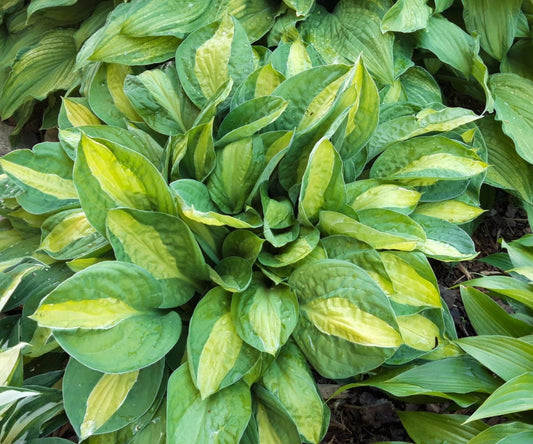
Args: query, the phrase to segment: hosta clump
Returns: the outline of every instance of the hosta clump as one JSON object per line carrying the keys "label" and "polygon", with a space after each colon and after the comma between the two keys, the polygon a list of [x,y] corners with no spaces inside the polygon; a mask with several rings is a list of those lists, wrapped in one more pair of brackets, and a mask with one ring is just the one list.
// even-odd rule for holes
{"label": "hosta clump", "polygon": [[[476,201],[486,166],[484,141],[473,122],[479,117],[468,110],[444,106],[435,87],[407,95],[410,101],[380,101],[377,85],[359,57],[354,64],[324,64],[316,51],[299,39],[285,43],[272,52],[251,45],[238,19],[226,16],[192,32],[177,49],[176,61],[139,73],[119,76],[120,89],[105,82],[120,66],[101,63],[86,86],[89,96],[64,98],[59,116],[60,140],[9,154],[0,161],[4,172],[2,253],[5,311],[24,305],[23,311],[2,319],[5,362],[9,363],[2,384],[15,386],[16,398],[58,396],[48,388],[62,378],[65,412],[77,434],[88,442],[170,442],[257,442],[270,435],[282,442],[320,442],[328,426],[329,412],[318,391],[308,363],[322,375],[338,380],[365,373],[385,364],[395,366],[418,358],[432,360],[457,354],[453,322],[440,297],[436,281],[426,256],[450,262],[474,257],[475,252],[468,234],[458,226],[481,214]],[[422,75],[430,83],[431,75],[415,67],[400,76],[407,82]],[[30,365],[45,358],[54,364],[41,373]],[[36,437],[53,427],[43,421],[29,431]],[[17,422],[20,414],[15,399],[11,421]],[[398,119],[403,119],[402,133],[394,132]],[[52,425],[62,424],[55,410]],[[34,359],[22,371],[23,359]]]}

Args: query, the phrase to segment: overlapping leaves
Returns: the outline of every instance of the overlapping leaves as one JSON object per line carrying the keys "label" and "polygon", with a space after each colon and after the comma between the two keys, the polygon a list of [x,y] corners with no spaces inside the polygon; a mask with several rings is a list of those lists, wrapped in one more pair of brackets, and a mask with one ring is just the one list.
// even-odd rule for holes
{"label": "overlapping leaves", "polygon": [[[462,226],[479,216],[479,191],[491,159],[513,157],[512,175],[500,164],[489,170],[489,180],[523,197],[530,194],[527,95],[526,69],[505,58],[522,21],[517,2],[501,8],[504,19],[493,33],[487,26],[496,16],[477,2],[463,1],[466,27],[472,36],[441,14],[451,2],[340,1],[331,13],[313,1],[238,0],[190,2],[171,0],[124,3],[115,8],[103,1],[91,16],[60,14],[61,7],[76,7],[76,2],[51,2],[67,25],[79,28],[34,35],[40,27],[37,17],[54,16],[44,2],[33,1],[22,13],[31,27],[17,30],[14,10],[1,10],[12,33],[28,40],[28,51],[10,50],[0,66],[12,68],[4,77],[0,111],[7,116],[56,90],[81,85],[80,96],[64,98],[58,116],[59,140],[2,158],[2,222],[0,234],[1,302],[9,316],[1,319],[3,383],[12,389],[1,437],[16,427],[32,437],[46,436],[61,410],[57,391],[47,388],[63,377],[65,411],[77,434],[93,442],[161,442],[178,443],[294,441],[321,442],[330,416],[311,375],[309,364],[323,376],[342,379],[377,371],[367,383],[398,396],[437,396],[469,407],[494,390],[476,417],[490,417],[499,398],[508,401],[514,379],[527,391],[531,380],[500,364],[493,342],[458,340],[426,257],[452,262],[473,258],[477,252]],[[480,116],[465,108],[445,106],[433,75],[442,64],[460,81],[475,80],[472,95],[496,110],[496,119],[477,126]],[[472,306],[479,306],[498,323],[491,334],[521,336],[528,324],[521,319],[509,320],[474,290],[466,290]],[[489,278],[484,286],[531,309],[530,290],[520,283],[509,291]],[[54,356],[57,362],[48,373],[33,375],[23,360]],[[479,46],[512,72],[489,76]],[[466,371],[471,375],[432,382],[428,374]],[[512,338],[518,366],[528,341]],[[413,64],[414,47],[428,58],[427,70]],[[54,53],[43,42],[53,38],[70,39]],[[23,416],[28,408],[43,408],[43,420]],[[484,431],[483,423],[473,422],[461,437]],[[448,417],[450,437],[464,417]],[[397,367],[418,359],[432,361],[420,367]],[[408,413],[402,418],[410,434],[417,434]],[[264,35],[266,44],[278,45],[273,51],[254,43]],[[530,277],[529,266],[517,265],[515,272]],[[509,382],[495,390],[499,383],[484,367]],[[376,370],[383,364],[395,367],[390,374]],[[489,330],[485,317],[472,323]],[[41,70],[43,82],[29,82]],[[512,93],[518,86],[525,92],[517,98]],[[50,56],[45,72],[38,64]],[[478,356],[492,346],[493,355]]]}

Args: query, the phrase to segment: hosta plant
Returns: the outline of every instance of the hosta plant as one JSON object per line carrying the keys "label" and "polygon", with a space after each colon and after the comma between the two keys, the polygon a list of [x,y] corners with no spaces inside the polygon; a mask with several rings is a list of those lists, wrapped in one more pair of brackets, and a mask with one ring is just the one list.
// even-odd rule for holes
{"label": "hosta plant", "polygon": [[[445,106],[433,75],[410,60],[414,46],[433,52],[466,81],[472,77],[491,110],[493,97],[474,40],[466,63],[470,72],[437,46],[441,30],[454,25],[440,15],[443,2],[410,26],[394,18],[405,2],[340,1],[332,13],[311,1],[199,2],[192,10],[186,1],[123,2],[107,15],[104,25],[86,39],[76,56],[80,87],[62,100],[58,116],[59,140],[14,152],[0,159],[2,219],[0,262],[2,269],[1,369],[0,441],[8,443],[45,437],[68,421],[82,441],[90,443],[320,442],[327,429],[330,412],[320,396],[311,369],[332,380],[399,370],[415,362],[472,370],[471,390],[423,389],[444,394],[461,405],[472,405],[498,386],[494,378],[455,344],[455,331],[428,260],[458,261],[476,257],[473,242],[461,226],[479,216],[478,194],[487,169],[488,144],[477,125],[480,116],[465,108]],[[347,26],[347,40],[334,40],[336,22]]]}

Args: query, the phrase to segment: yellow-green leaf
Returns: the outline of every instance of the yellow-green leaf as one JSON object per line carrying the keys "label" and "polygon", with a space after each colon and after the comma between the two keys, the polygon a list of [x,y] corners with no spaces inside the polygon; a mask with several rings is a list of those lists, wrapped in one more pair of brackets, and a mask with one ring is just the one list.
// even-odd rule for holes
{"label": "yellow-green leaf", "polygon": [[301,307],[316,327],[323,333],[336,336],[351,342],[369,346],[390,347],[396,347],[401,345],[402,341],[400,336],[394,328],[378,317],[364,311],[346,299],[339,297],[333,297],[326,299],[316,299],[306,304]]}
{"label": "yellow-green leaf", "polygon": [[0,385],[5,386],[9,386],[12,376],[15,371],[21,357],[21,352],[23,348],[28,344],[22,342],[12,347],[0,350]]}
{"label": "yellow-green leaf", "polygon": [[229,74],[228,65],[231,53],[231,46],[234,36],[234,27],[233,22],[229,15],[226,15],[221,21],[213,36],[202,44],[197,50],[195,59],[194,72],[198,80],[199,87],[206,98],[212,97],[217,91],[229,78]]}
{"label": "yellow-green leaf", "polygon": [[88,221],[84,212],[80,209],[68,210],[52,216],[45,221],[42,226],[42,236],[39,248],[44,251],[52,257],[60,260],[73,259],[103,246],[107,243],[99,234],[93,226]]}
{"label": "yellow-green leaf", "polygon": [[139,370],[120,374],[104,374],[95,386],[87,399],[87,408],[81,426],[81,438],[84,439],[89,436],[107,422],[123,403],[137,380],[139,374]]}
{"label": "yellow-green leaf", "polygon": [[109,209],[117,207],[125,207],[142,210],[154,210],[170,214],[176,214],[175,203],[164,179],[154,166],[143,156],[133,151],[115,144],[105,145],[82,134],[81,142],[77,154],[74,172],[76,186],[80,195],[80,201],[89,221],[100,233],[105,234],[105,220]]}
{"label": "yellow-green leaf", "polygon": [[235,328],[231,313],[231,294],[220,287],[216,287],[207,293],[196,307],[191,319],[187,341],[187,347],[188,363],[194,383],[204,400],[220,390],[238,381],[253,367],[259,356],[258,352],[242,341]]}
{"label": "yellow-green leaf", "polygon": [[91,110],[82,104],[75,101],[67,98],[63,98],[63,104],[68,119],[72,126],[77,127],[87,125],[99,125],[101,122]]}
{"label": "yellow-green leaf", "polygon": [[[372,208],[379,208],[392,209],[406,213],[410,213],[417,204],[422,194],[409,188],[400,185],[390,184],[381,184],[372,180],[366,181],[362,181],[356,181],[348,185],[346,190],[347,194],[348,205],[357,210]],[[374,185],[363,191],[361,186],[367,181]]]}
{"label": "yellow-green leaf", "polygon": [[97,328],[103,329],[112,327],[123,320],[140,314],[140,312],[124,302],[112,297],[98,299],[96,301],[92,300],[69,301],[51,304],[43,303],[39,308],[30,318],[38,322],[41,326],[58,329]]}
{"label": "yellow-green leaf", "polygon": [[381,25],[382,32],[387,32],[389,31],[407,33],[416,31],[425,27],[432,12],[432,9],[426,4],[428,0],[399,0],[387,11],[382,20]]}
{"label": "yellow-green leaf", "polygon": [[433,349],[438,345],[438,341],[440,337],[440,332],[438,326],[425,317],[419,314],[414,314],[412,315],[398,316],[397,319],[403,341],[409,346],[418,350],[429,351]]}
{"label": "yellow-green leaf", "polygon": [[420,214],[445,220],[452,223],[459,224],[470,222],[482,214],[485,210],[465,203],[457,200],[449,200],[445,201],[426,203],[418,206],[415,210],[414,214]]}
{"label": "yellow-green leaf", "polygon": [[[227,369],[233,367],[240,353],[242,342],[236,331],[232,320],[231,313],[228,312],[219,318],[214,324],[200,356],[198,366],[196,383],[204,399],[218,390],[223,379],[226,377]],[[224,366],[220,365],[223,356]]]}
{"label": "yellow-green leaf", "polygon": [[317,143],[310,154],[308,164],[303,177],[299,201],[299,212],[303,221],[309,224],[315,224],[318,220],[318,215],[321,210],[327,210],[338,211],[344,204],[345,200],[344,181],[342,175],[342,163],[339,155],[330,141],[324,138]]}
{"label": "yellow-green leaf", "polygon": [[5,158],[0,161],[3,169],[5,172],[21,181],[29,187],[37,189],[43,193],[50,195],[60,200],[72,200],[77,199],[77,195],[76,190],[72,181],[58,176],[51,176],[50,174],[44,173],[8,160],[10,158]]}
{"label": "yellow-green leaf", "polygon": [[2,119],[6,119],[13,115],[15,111],[25,103],[33,98],[40,100],[44,99],[49,93],[56,90],[73,88],[78,83],[78,73],[74,68],[76,56],[76,47],[73,36],[75,30],[59,28],[46,33],[37,45],[23,53],[15,62],[5,81],[0,98],[0,112]]}
{"label": "yellow-green leaf", "polygon": [[386,270],[393,284],[394,292],[388,296],[397,303],[415,306],[422,306],[441,307],[440,295],[437,288],[429,281],[423,278],[410,264],[394,253],[385,252],[381,252],[380,255]]}
{"label": "yellow-green leaf", "polygon": [[53,212],[61,208],[70,207],[77,203],[78,197],[77,191],[72,180],[72,161],[58,143],[46,142],[34,146],[33,150],[14,150],[0,159],[0,164],[7,175],[23,192],[16,195],[17,202],[28,212],[34,214],[43,214]]}

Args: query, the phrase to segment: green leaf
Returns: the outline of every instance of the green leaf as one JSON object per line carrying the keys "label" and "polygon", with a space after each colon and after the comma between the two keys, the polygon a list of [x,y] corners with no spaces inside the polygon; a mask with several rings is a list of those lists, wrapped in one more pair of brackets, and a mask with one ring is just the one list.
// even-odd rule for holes
{"label": "green leaf", "polygon": [[48,437],[50,438],[41,438],[35,439],[28,441],[28,444],[67,444],[72,441],[70,441],[62,438]]}
{"label": "green leaf", "polygon": [[504,297],[513,299],[533,309],[533,289],[531,284],[514,278],[509,276],[483,276],[485,277],[470,280],[462,283],[463,285],[467,285],[485,288]]}
{"label": "green leaf", "polygon": [[[460,356],[437,360],[416,365],[411,365],[401,368],[385,370],[363,381],[345,385],[338,389],[336,394],[352,388],[367,386],[376,387],[398,397],[420,396],[421,395],[442,397],[446,399],[449,395],[453,398],[456,394],[465,395],[464,398],[458,397],[457,400],[469,400],[468,405],[475,401],[475,397],[469,399],[467,395],[474,392],[491,393],[499,386],[499,381],[491,373],[470,357]],[[438,379],[434,375],[439,375]]]}
{"label": "green leaf", "polygon": [[63,411],[63,404],[60,390],[43,387],[34,387],[34,390],[38,392],[38,396],[27,397],[18,401],[7,413],[2,420],[2,427],[0,430],[0,442],[8,444],[12,444],[30,439],[39,437],[40,431],[46,428],[45,424],[56,423],[62,424],[65,420],[60,418]]}
{"label": "green leaf", "polygon": [[510,259],[514,267],[527,267],[533,265],[533,250],[530,248],[533,247],[533,235],[527,234],[514,241],[507,243],[503,240],[502,243],[503,247],[508,251]]}
{"label": "green leaf", "polygon": [[119,127],[126,128],[128,121],[141,122],[142,120],[135,110],[124,92],[124,85],[126,77],[132,73],[131,67],[114,63],[102,63],[97,66],[96,72],[91,76],[87,94],[91,110],[103,121],[107,124]]}
{"label": "green leaf", "polygon": [[421,352],[430,352],[438,347],[439,342],[442,342],[442,336],[438,325],[427,317],[421,314],[415,313],[416,314],[398,315],[397,320],[402,338],[405,344],[404,349],[399,351],[389,362],[393,363],[400,362],[405,362],[405,355],[402,356],[402,352],[407,353],[414,353],[409,349],[415,349],[418,355]]}
{"label": "green leaf", "polygon": [[242,24],[251,42],[257,40],[271,28],[278,5],[267,0],[240,0],[229,2],[213,2],[213,0],[204,0],[192,4],[187,0],[154,0],[135,5],[120,31],[131,36],[160,36],[173,35],[180,37],[220,18],[226,14],[236,17]]}
{"label": "green leaf", "polygon": [[[289,283],[300,300],[300,316],[298,325],[293,335],[296,341],[314,368],[326,377],[337,379],[343,378],[367,371],[376,367],[393,354],[395,350],[402,342],[394,315],[387,297],[367,273],[357,266],[343,261],[327,259],[312,262],[299,268],[292,274]],[[339,287],[344,290],[339,294]]]}
{"label": "green leaf", "polygon": [[41,242],[39,249],[43,251],[53,258],[59,260],[70,260],[87,254],[106,246],[107,242],[90,224],[86,217],[84,212],[80,209],[67,210],[62,211],[46,219],[42,226],[42,233]]}
{"label": "green leaf", "polygon": [[389,296],[392,300],[398,303],[414,306],[427,306],[440,308],[442,305],[440,298],[439,292],[434,283],[426,279],[403,257],[393,252],[381,252],[380,256],[386,271],[391,280],[394,291]]}
{"label": "green leaf", "polygon": [[37,311],[30,317],[41,325],[51,328],[57,341],[69,354],[89,368],[108,373],[123,373],[145,367],[161,359],[174,345],[178,340],[181,330],[180,317],[174,312],[164,312],[157,309],[163,301],[163,292],[160,285],[151,274],[136,265],[123,262],[113,261],[97,264],[77,273],[59,286],[43,299]]}
{"label": "green leaf", "polygon": [[422,227],[426,234],[426,239],[418,244],[416,248],[427,256],[433,258],[443,261],[447,261],[470,260],[477,256],[474,243],[468,234],[459,227],[447,221],[419,214],[413,214],[412,218]]}
{"label": "green leaf", "polygon": [[162,284],[164,291],[163,303],[160,308],[167,308],[182,305],[193,296],[195,291],[200,291],[202,287],[202,281],[208,279],[208,271],[200,249],[186,223],[176,217],[167,214],[129,209],[115,209],[109,211],[106,221],[109,239],[118,260],[134,263],[146,269]]}
{"label": "green leaf", "polygon": [[37,45],[20,54],[15,61],[2,89],[0,100],[0,112],[3,120],[12,116],[18,108],[31,99],[43,100],[52,92],[61,89],[68,89],[77,84],[78,74],[74,69],[76,53],[76,47],[73,37],[74,29],[56,29],[45,34]]}
{"label": "green leaf", "polygon": [[[196,307],[190,323],[187,345],[187,349],[189,368],[195,385],[200,392],[202,399],[206,400],[212,395],[240,380],[252,367],[259,357],[259,353],[243,341],[238,334],[231,314],[231,294],[220,287],[216,287],[206,294]],[[225,359],[220,359],[221,354]]]}
{"label": "green leaf", "polygon": [[427,4],[427,0],[416,0],[412,1],[406,0],[399,0],[386,12],[381,22],[381,32],[396,32],[409,33],[426,27],[428,20],[431,16],[432,10]]}
{"label": "green leaf", "polygon": [[228,13],[238,19],[245,30],[250,42],[254,42],[258,40],[270,30],[276,19],[280,7],[278,1],[266,0],[237,0],[239,1],[223,2],[223,7],[218,12],[219,17],[223,13]]}
{"label": "green leaf", "polygon": [[172,177],[192,177],[199,181],[203,181],[211,174],[215,167],[216,163],[216,159],[213,136],[213,119],[210,122],[198,125],[189,130],[184,136],[179,136],[174,139],[172,158],[173,162],[171,174]]}
{"label": "green leaf", "polygon": [[340,64],[318,66],[299,73],[281,83],[272,94],[288,101],[288,105],[284,112],[269,129],[276,130],[284,130],[296,128],[298,132],[312,127],[324,119],[332,109],[339,92],[346,87],[345,82],[349,74],[349,66]]}
{"label": "green leaf", "polygon": [[[425,363],[421,365],[415,365],[389,379],[380,386],[379,384],[374,386],[387,389],[387,384],[397,385],[399,391],[401,392],[404,383],[407,392],[410,384],[417,386],[429,391],[448,393],[456,393],[465,394],[473,392],[492,393],[499,385],[499,380],[493,376],[491,372],[480,366],[476,361],[469,357],[463,356],[458,356]],[[375,379],[378,381],[383,378],[378,375]],[[439,378],[434,378],[437,373]]]}
{"label": "green leaf", "polygon": [[18,401],[25,398],[37,396],[39,395],[39,392],[37,391],[25,388],[2,386],[0,389],[0,408],[3,413],[7,407],[8,408],[13,405]]}
{"label": "green leaf", "polygon": [[481,173],[489,166],[482,161],[476,153],[461,143],[441,136],[427,136],[397,142],[389,146],[379,158],[374,162],[370,174],[371,178],[410,179],[457,180],[466,179]]}
{"label": "green leaf", "polygon": [[505,415],[513,413],[525,411],[533,409],[533,373],[525,373],[510,380],[494,391],[472,415],[468,418],[467,422],[469,422],[488,417]]}
{"label": "green leaf", "polygon": [[275,89],[282,83],[285,78],[281,73],[274,69],[271,64],[268,64],[255,71],[246,78],[236,90],[231,103],[231,110],[246,102],[261,97],[270,96]]}
{"label": "green leaf", "polygon": [[160,361],[144,369],[120,374],[106,374],[89,369],[71,358],[64,373],[63,387],[65,410],[77,434],[83,439],[94,434],[102,434],[117,430],[136,420],[152,405],[158,391],[163,374],[164,362]]}
{"label": "green leaf", "polygon": [[467,30],[472,34],[477,33],[480,38],[480,45],[491,56],[500,61],[511,46],[515,37],[522,0],[513,0],[494,4],[485,0],[462,0],[463,6],[463,16]]}
{"label": "green leaf", "polygon": [[254,444],[258,442],[280,442],[295,443],[300,441],[300,437],[297,428],[283,406],[277,398],[267,390],[259,385],[254,385],[253,390],[253,397],[256,402],[255,415],[251,419],[247,429],[241,441],[241,444]]}
{"label": "green leaf", "polygon": [[251,263],[254,263],[262,248],[262,244],[266,241],[249,230],[235,230],[228,234],[224,241],[222,248],[223,257],[238,256],[247,260]]}
{"label": "green leaf", "polygon": [[[9,261],[2,264],[4,269],[0,275],[0,310],[3,310],[5,306],[9,303],[11,298],[24,277],[37,270],[43,268],[44,264],[32,259],[30,260],[21,260],[21,258],[17,258],[13,261]],[[15,250],[19,250],[19,245],[15,244]]]}
{"label": "green leaf", "polygon": [[167,416],[167,444],[174,444],[228,444],[238,442],[243,434],[250,419],[252,411],[250,391],[246,383],[240,381],[214,394],[208,398],[202,399],[199,392],[194,385],[187,364],[183,364],[171,375],[168,385]]}
{"label": "green leaf", "polygon": [[[520,435],[523,431],[532,431],[532,425],[516,421],[493,425],[468,441],[468,444],[494,444],[501,443],[503,439],[511,438],[515,439],[515,436]],[[512,441],[506,444],[511,444]]]}
{"label": "green leaf", "polygon": [[273,68],[286,77],[291,77],[312,67],[322,65],[323,63],[320,57],[312,45],[304,43],[299,36],[296,40],[285,43],[281,42],[273,52],[270,58],[270,62]]}
{"label": "green leaf", "polygon": [[227,15],[220,20],[192,32],[179,47],[176,54],[178,74],[184,89],[194,104],[202,108],[228,80],[232,79],[235,86],[239,85],[247,75],[253,71],[253,59],[251,47],[244,30],[238,21]]}
{"label": "green leaf", "polygon": [[248,261],[240,257],[226,257],[219,262],[214,268],[209,268],[209,275],[212,281],[220,286],[225,290],[231,292],[242,292],[246,290],[252,281],[252,264]]}
{"label": "green leaf", "polygon": [[406,411],[404,412],[398,412],[403,425],[412,439],[416,442],[431,444],[439,444],[445,442],[457,444],[466,444],[468,441],[488,427],[483,421],[477,421],[464,425],[464,423],[469,417],[465,415],[440,414],[425,412],[414,412]]}
{"label": "green leaf", "polygon": [[[162,401],[155,415],[151,417],[147,425],[134,435],[131,444],[142,444],[146,442],[149,442],[153,444],[165,444],[166,440],[166,403]],[[167,391],[165,384],[162,384],[163,390]],[[136,430],[134,425],[133,430]],[[145,414],[141,419],[147,415]],[[130,429],[132,426],[130,423]]]}
{"label": "green leaf", "polygon": [[278,87],[274,93],[283,96],[290,104],[284,114],[274,123],[275,129],[296,128],[295,136],[286,154],[280,163],[280,181],[283,187],[288,190],[300,183],[308,162],[308,158],[314,146],[322,137],[331,138],[335,131],[343,124],[343,120],[353,104],[357,95],[356,89],[351,83],[355,74],[355,68],[349,71],[348,66],[336,64],[316,67],[289,78]]}
{"label": "green leaf", "polygon": [[435,5],[435,13],[439,13],[442,12],[450,7],[454,2],[454,0],[436,0],[434,1]]}
{"label": "green leaf", "polygon": [[73,164],[57,142],[45,142],[35,146],[33,151],[27,150],[17,150],[10,153],[0,159],[0,164],[3,170],[8,176],[24,193],[17,195],[17,201],[27,211],[33,214],[40,214],[49,213],[64,208],[75,206],[78,202],[78,194],[72,179],[72,172]]}
{"label": "green leaf", "polygon": [[510,336],[516,338],[527,335],[531,333],[531,325],[511,315],[498,305],[494,300],[484,293],[473,288],[467,287],[461,287],[461,296],[470,321],[475,330],[478,335],[495,335]]}
{"label": "green leaf", "polygon": [[378,124],[379,110],[379,97],[378,90],[372,78],[364,65],[362,57],[357,59],[356,63],[354,77],[352,82],[357,94],[353,105],[347,113],[342,143],[339,152],[343,159],[352,158],[360,152],[362,147],[366,144],[374,132]]}
{"label": "green leaf", "polygon": [[225,110],[227,104],[230,99],[229,97],[233,90],[232,90],[234,83],[232,77],[220,86],[220,87],[215,93],[207,102],[205,106],[201,109],[200,113],[196,118],[193,125],[199,125],[210,122],[215,116],[219,108]]}
{"label": "green leaf", "polygon": [[523,432],[512,434],[509,436],[507,436],[499,441],[497,441],[501,444],[528,444],[533,438],[533,431],[523,431]]}
{"label": "green leaf", "polygon": [[259,254],[258,259],[260,263],[266,266],[277,268],[294,264],[308,256],[315,248],[318,244],[320,239],[320,234],[318,230],[307,227],[303,227],[299,230],[299,235],[297,239],[284,245],[280,248],[269,251],[269,249],[265,249]]}
{"label": "green leaf", "polygon": [[248,137],[231,143],[218,151],[216,165],[207,183],[207,188],[214,203],[226,214],[236,214],[241,212],[266,162],[265,157],[265,149],[260,138],[255,138]]}
{"label": "green leaf", "polygon": [[420,205],[415,209],[414,214],[426,216],[441,219],[450,223],[459,224],[470,222],[482,214],[485,210],[479,208],[475,206],[467,204],[459,200],[445,200],[447,201],[435,202],[431,202]]}
{"label": "green leaf", "polygon": [[340,157],[332,143],[326,139],[321,139],[315,146],[310,154],[308,164],[303,176],[301,189],[299,199],[299,215],[303,222],[307,224],[313,225],[317,223],[319,214],[321,210],[328,210],[337,211],[341,209],[345,202],[344,180],[342,174],[342,162]]}
{"label": "green leaf", "polygon": [[129,14],[136,5],[130,4],[119,4],[108,17],[106,25],[97,32],[86,41],[81,51],[89,61],[116,63],[126,65],[144,65],[166,61],[172,58],[181,41],[172,35],[156,36],[131,36],[121,31]]}
{"label": "green leaf", "polygon": [[282,0],[286,5],[295,11],[298,16],[306,16],[309,12],[313,6],[315,2],[314,0]]}
{"label": "green leaf", "polygon": [[[412,138],[416,136],[436,131],[450,131],[460,126],[479,119],[480,117],[471,111],[463,108],[444,108],[440,105],[433,103],[427,108],[420,110],[412,105],[393,103],[382,109],[381,122],[369,143],[369,157],[373,157],[395,142]],[[389,112],[392,118],[388,118]]]}
{"label": "green leaf", "polygon": [[324,7],[318,6],[311,12],[300,28],[304,40],[310,43],[315,47],[327,63],[334,63],[340,61],[354,62],[362,52],[369,70],[379,81],[385,84],[390,84],[394,81],[393,52],[394,35],[390,34],[382,34],[380,27],[382,18],[391,5],[388,1],[380,0],[376,2],[365,0],[341,0],[335,7],[333,13],[328,13]]}
{"label": "green leaf", "polygon": [[490,87],[495,99],[496,118],[502,122],[503,131],[514,141],[517,153],[530,164],[533,163],[533,142],[531,141],[533,136],[533,113],[529,105],[533,99],[533,82],[514,74],[505,73],[503,74],[495,74],[490,77],[489,82]]}
{"label": "green leaf", "polygon": [[208,23],[214,19],[212,11],[212,1],[208,0],[201,0],[191,7],[187,0],[154,0],[148,1],[132,6],[122,26],[121,31],[125,34],[131,36],[160,36],[173,35],[179,38],[183,38],[183,36]]}
{"label": "green leaf", "polygon": [[236,330],[241,338],[247,343],[258,350],[275,356],[278,351],[287,341],[295,327],[298,319],[298,301],[291,289],[285,286],[267,287],[263,282],[253,282],[247,290],[241,293],[236,293],[232,298],[231,311]]}
{"label": "green leaf", "polygon": [[420,66],[415,66],[410,68],[404,73],[399,78],[403,93],[405,95],[408,102],[414,103],[423,107],[428,107],[433,104],[442,102],[441,90],[438,84],[431,74]]}
{"label": "green leaf", "polygon": [[76,160],[76,151],[81,139],[81,133],[104,144],[109,143],[117,144],[130,149],[146,157],[154,166],[159,167],[163,156],[163,150],[160,145],[145,132],[131,127],[127,129],[119,127],[104,125],[96,125],[92,126],[83,126],[76,128],[69,128],[65,130],[60,130],[59,135],[63,148],[71,159]]}
{"label": "green leaf", "polygon": [[412,188],[391,183],[383,183],[378,180],[367,179],[365,180],[358,180],[346,185],[347,204],[357,211],[365,209],[377,208],[388,209],[405,214],[409,214],[418,204],[421,194]]}
{"label": "green leaf", "polygon": [[176,70],[173,66],[169,66],[164,70],[157,69],[144,71],[137,76],[128,75],[124,82],[124,91],[135,110],[151,128],[162,134],[171,135],[183,133],[190,128],[191,116],[198,112],[195,106],[191,103],[180,85]]}
{"label": "green leaf", "polygon": [[344,260],[352,263],[364,269],[388,296],[394,292],[392,283],[378,252],[367,244],[350,237],[342,235],[333,235],[321,239],[321,243],[325,250],[328,258]]}
{"label": "green leaf", "polygon": [[118,207],[125,207],[142,210],[154,210],[170,214],[176,214],[176,209],[172,196],[166,182],[154,166],[143,156],[133,151],[118,145],[110,144],[106,145],[83,135],[78,150],[74,170],[75,183],[80,196],[81,205],[89,221],[100,233],[105,235],[105,222],[108,210]]}
{"label": "green leaf", "polygon": [[488,336],[483,336],[471,337],[459,339],[456,343],[466,352],[503,379],[508,381],[524,373],[533,371],[533,364],[530,358],[533,351],[533,345],[519,339],[496,335]]}
{"label": "green leaf", "polygon": [[262,225],[261,217],[252,207],[246,207],[244,212],[233,216],[227,215],[220,212],[211,199],[207,187],[200,182],[187,179],[182,179],[172,183],[171,188],[176,192],[181,211],[185,217],[192,220],[206,225],[221,226],[226,225],[236,228],[256,228]]}
{"label": "green leaf", "polygon": [[7,348],[0,349],[0,385],[4,386],[15,385],[17,384],[14,380],[18,366],[22,363],[22,350],[27,344],[22,342],[14,346]]}
{"label": "green leaf", "polygon": [[529,39],[519,39],[509,50],[504,57],[501,64],[501,73],[514,73],[533,81],[533,65],[530,59],[522,57],[522,54],[533,50],[533,42]]}
{"label": "green leaf", "polygon": [[35,0],[28,6],[27,13],[28,20],[32,15],[38,11],[42,11],[46,9],[51,8],[69,6],[74,4],[79,0]]}
{"label": "green leaf", "polygon": [[261,382],[281,403],[296,425],[299,432],[306,442],[319,443],[326,432],[329,421],[329,410],[323,402],[315,382],[309,369],[304,355],[294,343],[288,342],[281,350],[277,358],[269,367],[263,376]]}
{"label": "green leaf", "polygon": [[61,124],[61,115],[63,111],[69,123],[68,127],[74,126],[75,127],[87,125],[98,125],[101,123],[97,116],[91,111],[86,99],[79,100],[63,98],[62,101],[62,106],[63,110],[60,111],[59,122],[60,128],[67,128],[67,126]]}
{"label": "green leaf", "polygon": [[265,95],[244,102],[233,108],[219,126],[217,146],[223,146],[244,138],[251,137],[260,130],[273,122],[284,112],[288,105],[288,102],[280,97],[269,95]]}
{"label": "green leaf", "polygon": [[330,235],[337,234],[349,236],[364,242],[377,249],[393,249],[405,251],[413,251],[419,243],[423,242],[426,238],[424,231],[421,226],[408,216],[390,210],[380,209],[367,209],[358,211],[359,221],[340,213],[325,211],[320,212],[320,229]]}
{"label": "green leaf", "polygon": [[469,35],[458,26],[439,15],[434,15],[429,19],[426,28],[416,33],[417,43],[419,47],[426,49],[432,52],[443,62],[450,65],[462,73],[465,77],[469,77],[472,71],[473,60],[475,55],[475,47],[474,38]]}

